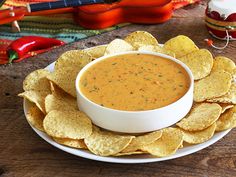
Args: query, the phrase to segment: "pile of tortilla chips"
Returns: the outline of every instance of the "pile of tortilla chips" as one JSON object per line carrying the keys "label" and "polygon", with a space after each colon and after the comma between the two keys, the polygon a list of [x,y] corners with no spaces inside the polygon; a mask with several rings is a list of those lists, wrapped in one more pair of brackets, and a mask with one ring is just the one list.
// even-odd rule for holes
{"label": "pile of tortilla chips", "polygon": [[[158,157],[163,157],[172,155],[180,148],[194,144],[202,143],[208,140],[213,136],[215,132],[230,129],[236,127],[236,68],[233,61],[225,57],[220,56],[213,58],[212,54],[206,49],[199,49],[192,40],[185,36],[181,35],[171,39],[166,42],[163,47],[159,46],[157,40],[151,34],[144,31],[137,31],[128,35],[124,40],[116,39],[111,42],[107,45],[84,50],[74,50],[66,52],[60,56],[56,62],[54,70],[51,73],[45,69],[39,69],[29,74],[25,79],[23,85],[24,92],[18,95],[35,104],[30,107],[26,116],[29,123],[36,128],[47,133],[56,142],[66,146],[82,149],[87,149],[93,153],[102,156],[117,156],[148,153]],[[75,80],[78,73],[86,64],[99,57],[110,54],[133,50],[158,52],[175,57],[185,63],[191,70],[194,76],[194,103],[192,108],[188,115],[175,125],[164,129],[148,133],[136,135],[122,134],[105,130],[93,125],[89,117],[85,114],[78,110],[76,100]]]}

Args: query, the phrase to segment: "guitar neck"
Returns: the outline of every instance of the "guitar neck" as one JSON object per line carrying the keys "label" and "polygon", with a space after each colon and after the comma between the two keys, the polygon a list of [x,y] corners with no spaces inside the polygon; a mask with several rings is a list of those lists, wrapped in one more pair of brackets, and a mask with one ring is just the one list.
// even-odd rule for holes
{"label": "guitar neck", "polygon": [[69,7],[74,7],[86,5],[93,4],[105,3],[105,1],[103,0],[58,0],[60,1],[46,2],[41,3],[29,4],[27,6],[28,12],[33,12],[47,10],[57,9]]}

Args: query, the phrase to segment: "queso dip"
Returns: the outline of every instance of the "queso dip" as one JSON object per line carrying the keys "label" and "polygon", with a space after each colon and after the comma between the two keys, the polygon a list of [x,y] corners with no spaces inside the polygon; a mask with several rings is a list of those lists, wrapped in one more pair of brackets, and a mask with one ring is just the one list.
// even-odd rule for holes
{"label": "queso dip", "polygon": [[187,73],[183,67],[174,61],[153,55],[145,54],[124,54],[117,56],[111,57],[100,61],[88,68],[81,77],[79,84],[80,89],[84,96],[93,102],[102,106],[118,110],[133,111],[151,110],[166,106],[180,99],[187,91],[190,85],[190,79]]}

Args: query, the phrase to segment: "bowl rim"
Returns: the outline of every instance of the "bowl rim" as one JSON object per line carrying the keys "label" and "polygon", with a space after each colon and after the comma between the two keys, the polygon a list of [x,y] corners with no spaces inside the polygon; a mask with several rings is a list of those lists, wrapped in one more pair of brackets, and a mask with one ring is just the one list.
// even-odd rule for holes
{"label": "bowl rim", "polygon": [[[156,52],[146,51],[129,51],[125,52],[121,52],[119,53],[106,55],[98,58],[89,63],[82,68],[77,75],[75,83],[77,98],[78,101],[78,93],[81,97],[94,106],[107,111],[113,111],[117,113],[136,114],[144,113],[148,113],[160,110],[169,109],[167,108],[175,104],[176,104],[182,100],[192,89],[194,85],[194,77],[192,72],[188,66],[181,61],[171,56],[164,54]],[[188,75],[190,79],[190,84],[188,89],[183,96],[176,101],[172,103],[162,107],[154,109],[137,111],[130,111],[114,109],[108,107],[102,106],[92,101],[85,96],[81,91],[79,86],[79,82],[81,77],[86,70],[98,62],[115,56],[125,55],[128,54],[144,54],[153,55],[165,58],[173,61],[180,65],[184,68]]]}

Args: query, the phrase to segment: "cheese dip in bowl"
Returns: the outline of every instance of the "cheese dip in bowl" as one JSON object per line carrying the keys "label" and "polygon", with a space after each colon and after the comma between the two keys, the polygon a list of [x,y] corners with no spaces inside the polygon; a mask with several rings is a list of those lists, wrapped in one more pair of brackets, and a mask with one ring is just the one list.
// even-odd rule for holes
{"label": "cheese dip in bowl", "polygon": [[76,80],[77,99],[79,109],[87,114],[96,125],[109,130],[127,133],[139,133],[152,131],[164,128],[173,125],[186,115],[189,111],[192,105],[193,99],[193,76],[190,70],[185,64],[174,58],[163,54],[148,52],[136,52],[127,52],[114,55],[105,56],[95,60],[84,67],[79,73]]}

